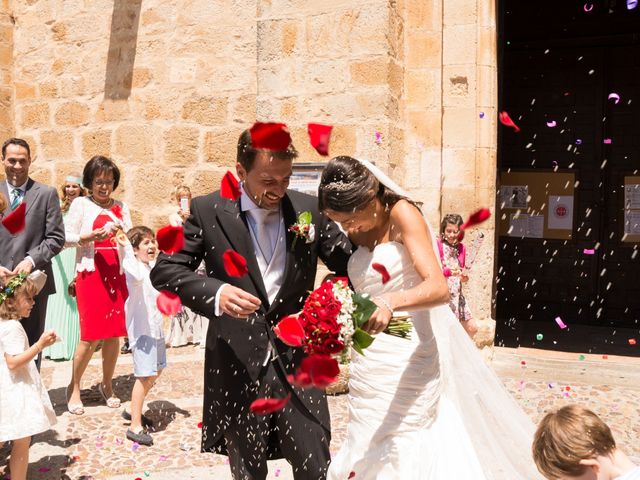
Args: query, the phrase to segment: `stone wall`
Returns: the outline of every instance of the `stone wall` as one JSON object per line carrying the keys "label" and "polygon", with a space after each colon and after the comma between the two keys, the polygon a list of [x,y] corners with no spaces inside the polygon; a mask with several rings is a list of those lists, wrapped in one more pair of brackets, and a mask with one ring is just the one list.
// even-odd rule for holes
{"label": "stone wall", "polygon": [[[166,222],[173,186],[185,182],[197,195],[217,188],[221,175],[234,165],[235,145],[239,133],[257,119],[287,122],[303,162],[324,161],[308,144],[306,124],[311,121],[335,125],[329,154],[349,154],[373,160],[425,203],[425,212],[435,227],[443,213],[454,211],[466,216],[479,206],[494,206],[496,118],[496,88],[495,14],[493,3],[480,0],[326,0],[188,0],[181,2],[152,0],[15,0],[9,2],[15,23],[12,54],[3,41],[0,53],[1,93],[0,114],[10,115],[2,127],[14,124],[15,133],[30,140],[36,154],[35,177],[58,184],[68,172],[78,171],[93,154],[111,155],[123,169],[123,183],[117,194],[132,206],[135,220],[156,228]],[[493,265],[493,225],[482,226],[487,239],[471,277],[469,299],[478,318],[490,318]],[[0,12],[0,37],[11,38],[10,15]]]}
{"label": "stone wall", "polygon": [[13,91],[12,84],[13,80],[12,76],[13,54],[13,20],[10,13],[9,4],[9,0],[0,0],[0,134],[1,138],[5,138],[10,137],[13,133]]}

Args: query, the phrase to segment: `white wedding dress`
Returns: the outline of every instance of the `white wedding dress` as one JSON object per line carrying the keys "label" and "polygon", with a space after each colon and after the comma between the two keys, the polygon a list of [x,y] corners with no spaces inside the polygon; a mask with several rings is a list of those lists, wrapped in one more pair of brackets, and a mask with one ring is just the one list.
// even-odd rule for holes
{"label": "white wedding dress", "polygon": [[[330,480],[398,479],[409,480],[531,480],[540,478],[531,458],[532,423],[504,388],[500,381],[483,359],[447,305],[410,312],[415,330],[407,340],[379,333],[363,356],[353,351],[348,396],[350,418],[345,442],[330,466],[328,476]],[[388,292],[409,289],[422,281],[412,264],[409,254],[403,244],[396,242],[379,244],[372,252],[362,246],[353,253],[348,266],[349,277],[356,291],[374,296]],[[385,284],[381,283],[381,275],[370,266],[375,262],[383,264],[392,278]]]}

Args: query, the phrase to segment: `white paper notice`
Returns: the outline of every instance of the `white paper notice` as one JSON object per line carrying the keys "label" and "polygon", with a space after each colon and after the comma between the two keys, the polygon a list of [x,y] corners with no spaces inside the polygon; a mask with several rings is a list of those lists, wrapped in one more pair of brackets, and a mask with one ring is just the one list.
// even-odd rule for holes
{"label": "white paper notice", "polygon": [[640,211],[636,210],[625,210],[625,214],[624,233],[633,235],[640,234]]}
{"label": "white paper notice", "polygon": [[544,215],[537,215],[519,214],[521,215],[512,214],[510,217],[510,223],[508,232],[508,236],[524,238],[522,237],[535,238],[543,238],[544,222]]}
{"label": "white paper notice", "polygon": [[640,209],[640,184],[626,184],[625,187],[625,209]]}
{"label": "white paper notice", "polygon": [[553,229],[572,230],[573,226],[573,208],[574,196],[549,196],[549,201],[548,228]]}

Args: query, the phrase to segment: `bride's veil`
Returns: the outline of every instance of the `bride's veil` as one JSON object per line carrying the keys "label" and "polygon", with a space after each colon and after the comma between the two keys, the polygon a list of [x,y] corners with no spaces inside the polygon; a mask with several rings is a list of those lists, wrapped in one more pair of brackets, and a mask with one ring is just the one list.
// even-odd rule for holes
{"label": "bride's veil", "polygon": [[[465,426],[487,479],[498,480],[529,480],[542,478],[534,464],[531,452],[534,424],[505,388],[502,382],[491,368],[487,366],[480,353],[448,306],[443,305],[431,309],[430,314],[432,326],[438,347],[443,388],[442,394],[455,404]],[[377,167],[367,160],[359,160],[385,187],[398,194],[408,198],[407,193]],[[425,219],[432,241],[434,253],[438,252],[434,231]]]}

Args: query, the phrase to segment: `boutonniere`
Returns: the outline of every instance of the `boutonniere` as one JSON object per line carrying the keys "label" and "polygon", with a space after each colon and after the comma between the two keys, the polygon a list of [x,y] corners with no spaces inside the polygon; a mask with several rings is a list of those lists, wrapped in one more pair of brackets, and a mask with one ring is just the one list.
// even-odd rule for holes
{"label": "boutonniere", "polygon": [[308,210],[299,214],[297,218],[297,222],[289,227],[289,230],[295,234],[291,249],[292,251],[295,249],[296,243],[298,238],[304,238],[306,243],[308,244],[313,242],[315,238],[315,228],[312,222],[312,214]]}

